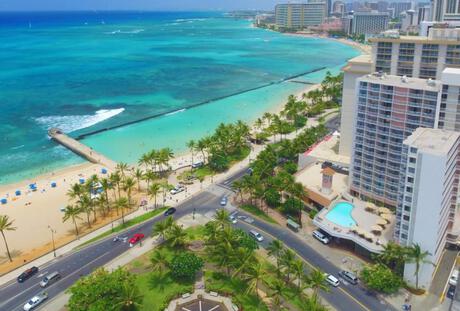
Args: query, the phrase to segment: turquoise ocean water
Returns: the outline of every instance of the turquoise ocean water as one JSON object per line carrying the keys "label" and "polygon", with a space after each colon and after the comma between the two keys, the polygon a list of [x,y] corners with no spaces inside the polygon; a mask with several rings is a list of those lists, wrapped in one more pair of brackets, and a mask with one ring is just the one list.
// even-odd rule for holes
{"label": "turquoise ocean water", "polygon": [[[71,164],[81,163],[83,160],[47,139],[47,129],[56,126],[75,137],[105,128],[119,125],[153,115],[161,115],[146,121],[87,136],[82,141],[117,161],[136,162],[140,154],[152,148],[171,147],[177,152],[186,151],[185,143],[209,133],[221,122],[229,122],[239,120],[252,121],[264,112],[271,109],[290,94],[300,92],[306,85],[289,82],[276,83],[285,78],[325,67],[337,73],[346,60],[359,54],[353,48],[328,40],[299,38],[254,28],[249,21],[227,19],[218,13],[162,13],[114,12],[110,13],[83,12],[79,13],[0,13],[0,111],[0,183],[13,182]],[[316,82],[321,80],[327,70],[301,76],[298,80]],[[186,109],[202,102],[210,103]],[[270,85],[251,91],[244,91],[266,85]]]}

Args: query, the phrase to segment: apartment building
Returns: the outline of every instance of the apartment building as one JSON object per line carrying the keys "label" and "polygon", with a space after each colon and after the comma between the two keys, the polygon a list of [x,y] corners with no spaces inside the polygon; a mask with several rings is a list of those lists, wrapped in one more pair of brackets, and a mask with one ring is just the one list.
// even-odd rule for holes
{"label": "apartment building", "polygon": [[460,21],[460,3],[456,0],[433,0],[432,5],[432,20],[437,22]]}
{"label": "apartment building", "polygon": [[440,79],[442,72],[445,67],[460,67],[460,29],[442,29],[430,28],[428,37],[416,36],[402,36],[391,34],[384,34],[369,40],[372,44],[372,61],[374,65],[373,71],[387,73],[387,74],[428,79]]}
{"label": "apartment building", "polygon": [[283,29],[301,29],[310,26],[316,25],[320,25],[324,20],[326,16],[327,5],[326,2],[312,2],[306,3],[294,3],[280,4],[276,5],[275,10],[275,22],[278,28]]}
{"label": "apartment building", "polygon": [[370,12],[355,12],[352,17],[350,33],[348,34],[358,35],[377,34],[388,29],[389,17],[389,13],[383,13],[375,11]]}
{"label": "apartment building", "polygon": [[392,12],[393,13],[392,18],[399,18],[401,13],[405,11],[409,10],[413,8],[412,2],[392,2],[389,7],[392,9],[393,9]]}
{"label": "apartment building", "polygon": [[396,207],[398,197],[403,141],[419,127],[434,128],[437,120],[437,104],[442,86],[439,81],[395,76],[376,73],[359,78],[357,84],[357,97],[356,118],[354,126],[353,153],[351,160],[351,174],[350,193],[365,200],[372,200],[381,202],[389,206]]}
{"label": "apartment building", "polygon": [[[452,131],[438,129],[418,128],[403,142],[400,185],[394,237],[401,245],[408,246],[419,244],[422,250],[430,253],[428,260],[437,265],[440,261],[442,252],[446,244],[446,238],[454,218],[456,210],[456,200],[458,191],[459,173],[458,169],[460,133]],[[422,264],[419,274],[419,286],[428,287],[431,281],[436,267],[431,264]],[[406,280],[414,284],[415,280],[414,274],[415,264],[406,264],[404,272]]]}

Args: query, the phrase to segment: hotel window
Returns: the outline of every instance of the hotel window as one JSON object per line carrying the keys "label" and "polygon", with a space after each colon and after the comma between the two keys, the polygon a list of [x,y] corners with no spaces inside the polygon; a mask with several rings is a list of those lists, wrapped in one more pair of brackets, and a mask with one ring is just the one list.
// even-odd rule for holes
{"label": "hotel window", "polygon": [[460,45],[449,45],[447,46],[446,59],[446,64],[452,66],[460,66]]}

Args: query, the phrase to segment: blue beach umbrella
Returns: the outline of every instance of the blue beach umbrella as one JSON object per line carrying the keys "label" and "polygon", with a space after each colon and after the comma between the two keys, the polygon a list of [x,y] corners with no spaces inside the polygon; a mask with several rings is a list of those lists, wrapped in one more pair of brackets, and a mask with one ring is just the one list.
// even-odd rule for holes
{"label": "blue beach umbrella", "polygon": [[21,191],[20,190],[16,190],[15,193],[16,196],[20,196],[21,195]]}
{"label": "blue beach umbrella", "polygon": [[3,198],[0,200],[1,204],[6,204],[7,203],[7,199],[5,198]]}
{"label": "blue beach umbrella", "polygon": [[101,171],[102,174],[107,174],[107,169],[106,168],[102,168]]}
{"label": "blue beach umbrella", "polygon": [[85,179],[84,178],[80,178],[79,181],[80,184],[84,184],[85,183]]}
{"label": "blue beach umbrella", "polygon": [[51,187],[54,188],[58,185],[57,184],[56,182],[51,182]]}

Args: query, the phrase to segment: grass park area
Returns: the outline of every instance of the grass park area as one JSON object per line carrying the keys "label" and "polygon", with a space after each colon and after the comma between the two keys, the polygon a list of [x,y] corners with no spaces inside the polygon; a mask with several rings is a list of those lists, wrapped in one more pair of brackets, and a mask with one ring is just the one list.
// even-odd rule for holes
{"label": "grass park area", "polygon": [[278,224],[274,219],[258,208],[256,206],[248,204],[244,204],[240,206],[241,209],[265,221],[274,224]]}

